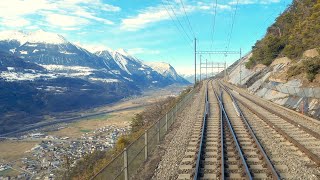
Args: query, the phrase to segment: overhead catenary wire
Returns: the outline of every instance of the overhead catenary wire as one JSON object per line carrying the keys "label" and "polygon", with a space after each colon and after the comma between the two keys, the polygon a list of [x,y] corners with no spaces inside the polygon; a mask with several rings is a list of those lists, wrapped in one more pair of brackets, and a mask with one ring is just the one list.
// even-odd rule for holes
{"label": "overhead catenary wire", "polygon": [[172,4],[168,1],[170,0],[166,0],[167,2],[167,4],[170,8],[173,13],[173,14],[178,22],[181,28],[187,37],[190,41],[191,43],[193,41],[190,37],[188,33],[186,31],[178,17],[173,7],[172,8]]}
{"label": "overhead catenary wire", "polygon": [[183,0],[180,0],[181,3],[184,11],[184,13],[188,23],[190,31],[192,32],[194,39],[196,36],[193,29],[191,24],[190,21],[190,20],[187,14],[184,3],[183,4]]}
{"label": "overhead catenary wire", "polygon": [[235,20],[237,13],[238,6],[239,4],[239,0],[237,0],[237,1],[234,13],[232,18],[232,22],[230,31],[229,36],[227,41],[226,52],[229,48],[230,44],[233,31]]}
{"label": "overhead catenary wire", "polygon": [[[169,11],[166,4],[165,5],[163,1],[161,1],[163,5],[163,6],[165,9],[171,20],[176,27],[179,33],[182,37],[187,43],[191,48],[193,48],[192,44],[190,44],[192,41],[192,39],[190,43],[190,37],[188,41],[188,35],[185,33],[185,35],[183,35],[183,34],[180,29],[173,17]],[[187,39],[186,36],[185,37],[186,34],[187,36]],[[180,24],[181,26],[181,23]]]}
{"label": "overhead catenary wire", "polygon": [[212,3],[213,10],[214,9],[214,11],[212,19],[212,24],[211,39],[212,43],[211,44],[211,49],[213,48],[214,40],[214,36],[215,28],[216,20],[217,6],[218,5],[217,0],[215,0],[215,7],[214,7],[213,8],[214,5],[214,3]]}

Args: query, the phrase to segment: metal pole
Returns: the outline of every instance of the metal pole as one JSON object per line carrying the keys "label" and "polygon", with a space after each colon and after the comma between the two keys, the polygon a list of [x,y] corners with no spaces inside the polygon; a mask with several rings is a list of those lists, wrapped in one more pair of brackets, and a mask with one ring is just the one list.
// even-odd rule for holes
{"label": "metal pole", "polygon": [[124,148],[124,179],[127,180],[129,179],[128,176],[129,178],[128,173],[128,159],[127,150],[128,149]]}
{"label": "metal pole", "polygon": [[242,77],[241,76],[242,72],[241,65],[242,65],[240,61],[240,68],[239,72],[240,76],[239,75],[240,83],[240,87],[242,83]]}
{"label": "metal pole", "polygon": [[201,80],[201,75],[202,71],[201,73],[202,65],[202,55],[200,55],[200,82]]}
{"label": "metal pole", "polygon": [[168,114],[166,112],[166,120],[165,118],[166,122],[166,127],[165,125],[166,129],[166,133],[168,130],[168,115],[167,117]]}
{"label": "metal pole", "polygon": [[146,129],[145,131],[145,160],[147,160],[148,156],[148,134]]}
{"label": "metal pole", "polygon": [[194,82],[196,85],[196,37],[194,40],[194,54],[195,58],[194,56],[195,62],[195,82]]}
{"label": "metal pole", "polygon": [[241,74],[242,76],[242,72],[241,65],[242,67],[241,56],[241,47],[240,49],[240,57],[239,61],[240,65],[240,85],[242,85],[242,77]]}
{"label": "metal pole", "polygon": [[224,76],[225,82],[227,79],[226,80],[227,77],[226,66],[226,62],[225,60],[224,67]]}
{"label": "metal pole", "polygon": [[206,60],[206,80],[207,78],[207,58]]}
{"label": "metal pole", "polygon": [[159,144],[160,142],[160,121],[158,121],[158,127],[157,132],[158,130],[157,136],[157,140]]}
{"label": "metal pole", "polygon": [[212,60],[212,76],[211,74],[212,78],[214,73],[214,67],[213,66],[214,64]]}

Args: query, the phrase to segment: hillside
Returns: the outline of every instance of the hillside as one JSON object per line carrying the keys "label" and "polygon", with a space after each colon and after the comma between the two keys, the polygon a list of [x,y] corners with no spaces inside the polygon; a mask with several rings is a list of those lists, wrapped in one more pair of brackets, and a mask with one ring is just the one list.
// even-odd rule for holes
{"label": "hillside", "polygon": [[279,16],[274,24],[269,27],[266,34],[264,38],[259,41],[257,41],[253,48],[252,52],[253,54],[249,61],[245,64],[247,68],[252,68],[258,64],[270,65],[275,58],[285,56],[291,59],[295,60],[299,59],[306,50],[320,47],[320,0],[294,0],[291,6],[288,7],[284,13]]}
{"label": "hillside", "polygon": [[[159,72],[145,64],[140,60],[132,56],[123,50],[111,51],[105,51],[95,54],[69,41],[61,35],[40,30],[35,32],[12,31],[4,31],[0,32],[0,114],[0,135],[9,132],[30,124],[45,120],[44,116],[49,115],[55,117],[59,114],[82,110],[112,103],[133,95],[140,95],[145,89],[154,88],[165,87],[172,84],[181,83],[181,79],[175,79]],[[184,84],[189,84],[185,80]],[[176,71],[170,66],[174,72]]]}
{"label": "hillside", "polygon": [[[235,67],[229,72],[229,77],[228,82],[239,86],[258,96],[299,112],[304,113],[315,118],[320,118],[320,38],[320,0],[303,0],[295,1],[286,10],[286,11],[277,18],[275,23],[269,27],[264,38],[257,42],[250,53],[242,58],[241,61],[233,63]],[[244,64],[246,68],[242,67]]]}

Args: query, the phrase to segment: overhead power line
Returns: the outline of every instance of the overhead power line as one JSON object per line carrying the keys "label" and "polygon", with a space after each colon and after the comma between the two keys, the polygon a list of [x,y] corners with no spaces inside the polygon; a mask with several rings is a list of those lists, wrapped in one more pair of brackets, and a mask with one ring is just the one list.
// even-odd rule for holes
{"label": "overhead power line", "polygon": [[[212,20],[212,24],[211,39],[212,41],[211,46],[211,50],[213,48],[214,38],[215,24],[216,18],[217,4],[218,6],[217,1],[218,0],[215,0],[215,4],[213,16]],[[214,3],[211,5],[214,6]]]}
{"label": "overhead power line", "polygon": [[228,50],[230,45],[231,37],[232,37],[233,29],[235,21],[235,19],[237,12],[239,1],[240,0],[237,0],[237,2],[233,17],[232,16],[232,21],[231,28],[229,36],[227,45],[226,49]]}
{"label": "overhead power line", "polygon": [[[173,17],[169,11],[167,7],[168,6],[164,4],[163,1],[161,1],[165,9],[171,20],[176,27],[179,33],[182,37],[192,49],[193,47],[191,43],[190,45],[191,41],[190,43],[190,37],[189,40],[187,39],[188,38],[188,35],[185,33],[187,35],[187,38],[186,37],[185,34],[184,36],[180,29]],[[180,24],[181,26],[181,23]]]}
{"label": "overhead power line", "polygon": [[178,22],[183,31],[187,37],[190,41],[191,43],[192,41],[192,40],[186,31],[178,17],[174,9],[169,1],[170,0],[166,0],[168,5],[173,13],[173,14]]}
{"label": "overhead power line", "polygon": [[184,6],[183,0],[180,0],[181,3],[184,11],[184,13],[188,23],[190,31],[192,32],[194,39],[196,37],[191,24],[188,16],[185,9],[185,4]]}

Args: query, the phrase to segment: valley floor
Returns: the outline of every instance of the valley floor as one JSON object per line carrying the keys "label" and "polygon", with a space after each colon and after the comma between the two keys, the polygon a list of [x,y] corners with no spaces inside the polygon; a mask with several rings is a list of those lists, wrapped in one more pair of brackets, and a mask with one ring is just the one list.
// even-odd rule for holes
{"label": "valley floor", "polygon": [[[128,98],[113,104],[80,112],[73,112],[74,115],[83,116],[80,118],[76,118],[69,122],[54,123],[44,127],[32,129],[21,134],[16,138],[8,138],[0,140],[0,166],[4,167],[0,172],[0,177],[12,176],[29,177],[33,175],[41,178],[48,177],[66,161],[66,157],[68,157],[71,165],[86,154],[96,150],[106,150],[112,147],[120,135],[125,134],[130,130],[130,123],[134,115],[142,111],[147,107],[160,100],[169,96],[175,96],[185,87],[177,86],[169,86],[168,88],[157,90],[152,90],[146,91],[142,96]],[[51,121],[57,120],[52,118],[47,118]]]}

